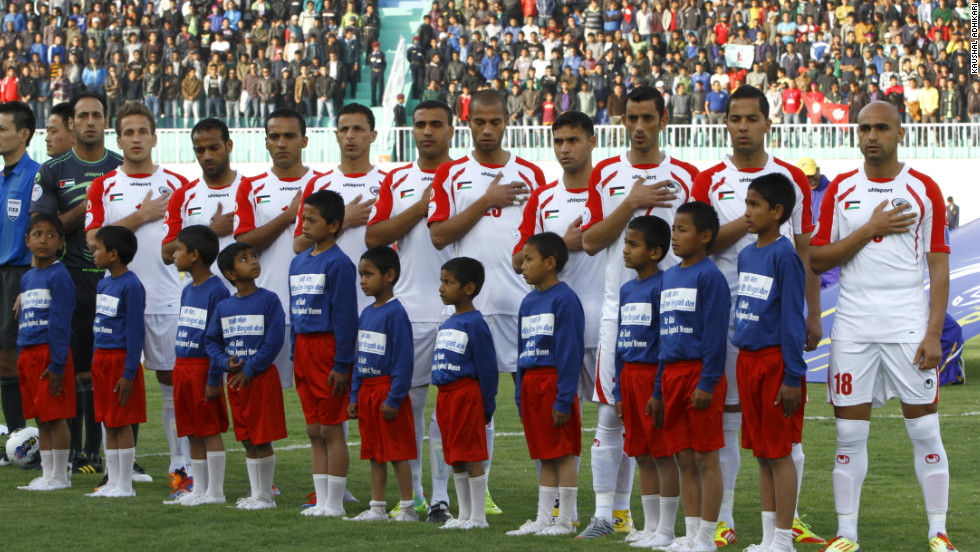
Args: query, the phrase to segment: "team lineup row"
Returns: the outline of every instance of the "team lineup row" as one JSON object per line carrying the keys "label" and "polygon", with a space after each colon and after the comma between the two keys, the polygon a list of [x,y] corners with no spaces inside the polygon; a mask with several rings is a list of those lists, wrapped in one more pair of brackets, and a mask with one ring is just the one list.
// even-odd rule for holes
{"label": "team lineup row", "polygon": [[[897,141],[903,131],[888,104],[872,104],[863,115],[868,123],[859,125],[866,165],[837,178],[823,198],[818,232],[811,236],[814,226],[809,214],[810,189],[800,170],[774,158],[763,150],[768,123],[766,99],[751,90],[731,96],[727,121],[735,147],[732,156],[703,173],[659,150],[658,133],[667,123],[662,98],[655,90],[644,88],[631,93],[624,124],[631,139],[630,151],[592,166],[591,151],[595,144],[590,121],[570,113],[555,123],[554,149],[564,172],[561,180],[547,185],[540,170],[500,148],[506,121],[497,96],[479,94],[469,124],[476,146],[471,154],[454,162],[447,157],[451,116],[439,102],[422,103],[413,116],[420,161],[385,174],[370,165],[370,144],[374,138],[371,112],[353,104],[340,113],[337,137],[344,158],[339,168],[321,175],[302,165],[302,150],[306,145],[302,118],[287,112],[274,113],[266,122],[267,144],[274,164],[269,173],[245,179],[229,168],[227,154],[232,146],[220,121],[204,121],[191,133],[203,175],[192,183],[154,165],[150,157],[154,140],[152,122],[135,107],[117,121],[119,146],[123,151],[120,169],[108,172],[81,191],[53,175],[64,155],[45,164],[40,171],[31,212],[70,212],[86,196],[89,202],[84,228],[99,268],[110,267],[99,256],[109,248],[109,242],[98,238],[114,224],[132,229],[139,244],[164,243],[161,256],[153,246],[136,249],[133,271],[146,289],[146,341],[142,347],[147,368],[157,371],[162,390],[173,381],[180,396],[183,355],[173,351],[173,343],[192,342],[182,324],[200,321],[186,315],[178,299],[182,292],[176,270],[163,265],[176,257],[178,266],[189,251],[180,233],[199,223],[212,226],[223,248],[236,241],[250,246],[267,269],[253,275],[255,285],[273,292],[281,305],[291,305],[281,334],[295,336],[295,374],[313,444],[313,474],[318,499],[312,513],[335,516],[338,495],[342,500],[347,464],[339,418],[361,413],[362,439],[365,433],[364,409],[339,409],[333,392],[344,385],[339,375],[353,364],[355,376],[391,376],[390,388],[380,391],[366,385],[360,388],[394,411],[381,411],[386,420],[407,413],[403,400],[422,388],[421,400],[408,400],[416,442],[412,454],[420,448],[425,384],[438,382],[433,366],[433,349],[459,349],[459,340],[444,338],[445,325],[462,316],[459,307],[450,319],[433,299],[437,281],[447,286],[446,273],[439,270],[453,257],[478,259],[486,273],[486,286],[471,302],[483,317],[499,371],[518,373],[522,394],[531,385],[541,386],[535,397],[552,395],[552,402],[537,411],[525,401],[521,408],[530,446],[564,434],[550,429],[537,438],[534,418],[545,418],[556,427],[577,426],[577,408],[568,408],[569,394],[600,402],[600,427],[592,453],[597,512],[580,538],[610,533],[618,485],[616,474],[624,460],[623,423],[626,427],[626,453],[638,457],[645,508],[651,498],[645,531],[636,533],[641,544],[678,550],[703,550],[734,541],[731,514],[734,480],[738,470],[737,434],[741,424],[743,444],[758,452],[761,472],[774,479],[776,491],[770,503],[763,499],[763,525],[770,540],[761,549],[784,550],[793,545],[793,508],[798,477],[803,471],[796,461],[799,442],[792,424],[776,434],[785,437],[778,448],[761,453],[764,444],[752,441],[747,406],[740,414],[738,384],[743,378],[739,349],[729,343],[730,333],[737,334],[740,323],[753,323],[772,330],[747,333],[777,340],[768,344],[759,338],[738,344],[744,352],[780,346],[769,382],[777,381],[772,391],[787,395],[785,418],[803,417],[799,399],[803,343],[812,348],[821,337],[814,271],[841,265],[841,294],[832,350],[830,396],[838,413],[838,452],[851,460],[835,466],[834,485],[850,485],[850,494],[835,495],[840,516],[839,537],[827,545],[833,550],[856,550],[857,530],[857,498],[866,465],[866,438],[870,406],[897,396],[902,400],[915,450],[939,459],[920,467],[933,473],[949,472],[939,436],[935,386],[926,386],[939,358],[935,315],[922,288],[922,277],[927,264],[934,283],[930,290],[933,305],[946,303],[939,274],[947,250],[944,218],[932,213],[943,205],[936,184],[897,160]],[[386,366],[369,366],[368,358],[395,342],[392,334],[365,328],[365,323],[382,323],[368,315],[387,303],[378,287],[365,286],[365,261],[361,260],[362,288],[350,312],[362,311],[360,334],[331,322],[331,308],[303,296],[324,297],[336,279],[320,269],[304,272],[284,271],[286,263],[294,267],[304,259],[325,263],[318,252],[335,251],[356,262],[370,246],[398,243],[401,269],[387,270],[384,259],[370,261],[382,282],[387,281],[410,323],[413,346],[407,357],[415,359],[407,383]],[[542,515],[518,532],[568,533],[574,511],[562,512],[554,522],[549,515],[557,493],[561,504],[574,504],[573,484],[567,484],[577,469],[567,463],[580,451],[563,448],[563,440],[550,449],[536,452],[542,461],[539,511],[550,512],[546,520]],[[753,193],[760,196],[758,212],[769,213],[769,228],[782,258],[787,246],[795,246],[793,276],[741,270],[741,253],[763,248],[761,227],[754,227],[750,216]],[[631,394],[651,381],[650,372],[629,378],[635,367],[620,349],[629,342],[648,354],[634,364],[657,366],[663,360],[664,394],[677,390],[678,395],[664,398],[667,417],[662,423],[664,437],[654,436],[656,407],[646,415],[642,407],[633,421],[628,413],[638,397],[657,398],[659,388]],[[278,435],[273,431],[265,442],[250,441],[246,430],[244,437],[249,454],[250,476],[254,473],[252,498],[244,507],[267,507],[272,501],[267,495],[275,462],[271,447],[263,448]],[[486,474],[475,466],[480,459],[464,455],[452,467],[459,472],[457,494],[461,509],[460,520],[471,520],[470,527],[483,525],[473,492],[486,491]],[[622,303],[623,285],[650,278],[634,278],[639,260],[630,261],[630,231],[643,234],[632,247],[649,249],[645,266],[665,269],[662,287],[670,293],[648,292],[646,302]],[[713,412],[711,419],[688,421],[709,427],[711,431],[686,430],[702,435],[717,434],[712,442],[689,442],[670,435],[684,425],[671,422],[671,403],[690,401],[696,411]],[[555,316],[553,299],[546,298],[553,289],[566,289],[580,306],[581,330],[573,340],[582,351],[575,361],[577,347],[563,346],[558,337],[577,316]],[[190,449],[197,491],[180,503],[201,503],[207,496],[199,483],[211,460],[204,435],[191,434]],[[932,485],[925,495],[930,518],[930,546],[945,540],[945,490]],[[227,365],[234,373],[229,379],[229,395],[237,434],[240,426],[233,392],[242,392],[242,382],[254,378],[249,393],[272,386],[255,386],[254,370]],[[421,496],[421,466],[397,455],[385,456],[385,446],[399,447],[386,441],[375,459],[408,463],[395,474],[408,476],[416,496]],[[258,364],[272,365],[284,384],[293,382],[292,347],[283,347],[277,358],[263,358]],[[749,192],[750,181],[772,173],[783,177],[770,187],[792,191],[778,203],[770,192]],[[121,435],[107,442],[107,459],[119,475],[119,457],[131,450],[132,436]],[[869,273],[882,263],[888,263],[896,283],[887,290],[868,289]],[[649,220],[641,215],[654,215],[674,230],[670,249],[654,230],[626,228]],[[88,136],[79,116],[98,111],[96,98],[82,98],[73,105],[76,138]],[[686,513],[702,515],[687,517],[687,536],[674,540],[673,523],[678,496],[683,494]],[[673,289],[667,285],[669,275],[691,274],[683,269],[695,267],[709,275]],[[339,213],[328,214],[329,206],[310,206],[325,197],[320,190],[335,191],[347,206]],[[313,347],[319,366],[314,377],[307,379],[300,352]],[[220,328],[226,319],[240,318],[242,336],[256,335],[251,312],[221,318]],[[745,303],[751,300],[777,305],[778,317],[760,316]],[[248,367],[253,351],[272,350],[249,346],[247,338],[232,346]],[[637,333],[624,332],[624,324],[662,326],[644,341]],[[687,384],[674,379],[685,370],[673,364],[690,360],[700,362]],[[685,316],[700,316],[715,309],[714,326],[684,321]],[[443,426],[441,444],[448,460],[450,451],[441,414],[439,423],[430,425],[430,446],[433,426]],[[433,489],[432,504],[449,504],[445,489]],[[730,293],[715,294],[716,300],[709,300],[712,283],[724,282]],[[404,512],[412,507],[412,488],[406,493],[399,476]],[[341,353],[341,341],[357,342],[358,355]],[[664,356],[665,344],[678,338],[677,356]],[[73,235],[82,245],[78,252],[84,258],[88,249],[80,228]],[[383,501],[364,514],[369,518],[383,515]],[[548,380],[540,366],[556,367],[557,379]],[[172,466],[182,458],[179,442],[171,450]],[[914,262],[892,263],[908,251],[913,251]],[[110,488],[131,493],[131,487],[120,490],[110,468]],[[337,248],[322,247],[338,231]],[[698,248],[712,259],[701,262],[694,253]],[[547,275],[559,276],[564,283],[556,288]],[[719,344],[709,355],[701,341]],[[317,334],[317,341],[303,344],[305,334]],[[73,267],[67,253],[61,261],[70,272]],[[458,268],[450,280],[464,285]],[[684,247],[684,230],[696,238]],[[472,426],[452,435],[469,434],[472,445]],[[445,403],[449,412],[462,401],[457,400]],[[778,323],[789,315],[799,324]],[[316,232],[317,222],[334,230]],[[914,358],[922,370],[906,368]],[[125,361],[119,360],[118,367],[125,380]],[[574,365],[574,379],[568,380],[568,365]],[[71,254],[73,234],[69,231],[67,251]],[[471,345],[477,334],[463,331]],[[524,308],[545,308],[540,312],[524,313]],[[551,351],[567,352],[559,358],[551,358]],[[95,312],[105,315],[101,298]],[[96,332],[96,344],[109,334]],[[436,412],[442,412],[442,386]],[[696,206],[710,204],[709,215]],[[225,337],[235,334],[230,328],[223,328]],[[181,431],[179,403],[176,430]],[[460,495],[461,487],[468,487],[467,498]],[[242,297],[242,285],[236,282],[236,292]],[[159,375],[173,369],[173,378]],[[642,434],[651,441],[644,450],[643,439]],[[73,190],[76,201],[65,199]],[[323,355],[324,346],[336,353]],[[880,328],[895,329],[887,336]],[[353,292],[343,299],[353,303]],[[582,385],[590,376],[596,383]],[[483,407],[491,401],[483,394]],[[109,452],[118,450],[115,462]],[[465,502],[473,511],[461,510]],[[219,259],[222,274],[229,276]],[[560,252],[566,250],[567,266]],[[95,367],[102,367],[97,353]],[[668,450],[652,449],[667,444]],[[729,316],[727,304],[735,307]],[[702,496],[696,494],[699,480]],[[717,226],[704,222],[713,218]],[[656,495],[659,508],[652,507]],[[886,309],[880,305],[901,305]],[[455,364],[443,358],[447,367]]]}

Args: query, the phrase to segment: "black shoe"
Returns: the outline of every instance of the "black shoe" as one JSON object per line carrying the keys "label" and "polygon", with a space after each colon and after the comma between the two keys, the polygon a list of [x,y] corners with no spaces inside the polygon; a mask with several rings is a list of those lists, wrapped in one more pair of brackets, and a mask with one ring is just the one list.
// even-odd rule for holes
{"label": "black shoe", "polygon": [[4,449],[0,449],[0,466],[7,466],[12,465],[12,463],[9,459]]}
{"label": "black shoe", "polygon": [[27,463],[18,467],[22,470],[40,470],[41,468],[40,454],[39,452],[31,458]]}
{"label": "black shoe", "polygon": [[132,482],[152,482],[153,480],[151,476],[138,464],[134,461],[132,468]]}
{"label": "black shoe", "polygon": [[432,505],[428,514],[426,521],[430,523],[435,523],[442,524],[453,519],[453,516],[450,514],[447,503],[441,501]]}
{"label": "black shoe", "polygon": [[95,491],[102,487],[106,485],[108,481],[108,478],[107,473],[101,480],[99,484],[95,487]]}
{"label": "black shoe", "polygon": [[103,473],[104,467],[101,456],[97,455],[90,456],[86,453],[82,453],[74,461],[71,469],[72,473],[81,474],[94,474]]}

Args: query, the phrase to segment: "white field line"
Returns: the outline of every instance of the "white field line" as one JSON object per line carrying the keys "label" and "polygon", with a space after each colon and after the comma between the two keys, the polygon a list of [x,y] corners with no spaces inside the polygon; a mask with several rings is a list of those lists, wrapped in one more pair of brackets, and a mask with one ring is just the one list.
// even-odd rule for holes
{"label": "white field line", "polygon": [[[274,450],[281,451],[305,450],[310,448],[311,444],[291,444],[293,445],[276,446]],[[940,414],[940,417],[958,418],[963,417],[973,417],[980,416],[980,411],[970,411],[957,414]],[[524,437],[524,432],[495,432],[495,438],[500,437],[510,438],[511,437]],[[169,452],[151,452],[137,455],[137,458],[141,458],[165,456],[169,456]],[[834,420],[834,417],[828,416],[807,416],[804,420],[821,421],[827,421]],[[874,417],[877,418],[900,419],[902,415],[885,415]],[[582,433],[593,433],[597,428],[591,427],[589,428],[582,428]],[[356,447],[362,444],[358,441],[351,441],[346,444],[350,447]],[[234,447],[226,452],[244,452],[244,450]],[[422,439],[428,440],[428,435]]]}

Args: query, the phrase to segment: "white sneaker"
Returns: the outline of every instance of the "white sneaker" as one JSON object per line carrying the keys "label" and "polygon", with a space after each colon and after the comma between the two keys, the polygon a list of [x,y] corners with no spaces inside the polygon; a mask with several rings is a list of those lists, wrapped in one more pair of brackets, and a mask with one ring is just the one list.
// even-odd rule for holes
{"label": "white sneaker", "polygon": [[345,491],[343,501],[345,503],[356,503],[360,502],[352,493],[350,490],[345,488]]}
{"label": "white sneaker", "polygon": [[464,530],[477,529],[484,529],[489,527],[488,523],[484,522],[480,522],[470,519],[460,526],[460,529]]}
{"label": "white sneaker", "polygon": [[190,505],[202,497],[191,492],[184,492],[175,498],[170,500],[163,501],[163,504],[168,505]]}
{"label": "white sneaker", "polygon": [[439,529],[460,529],[464,523],[465,524],[466,520],[454,519],[449,520],[439,527]]}
{"label": "white sneaker", "polygon": [[115,488],[108,485],[104,485],[97,488],[94,492],[85,494],[86,497],[105,497],[107,493]]}
{"label": "white sneaker", "polygon": [[251,505],[256,501],[250,496],[239,498],[236,502],[235,508],[237,509],[246,510],[251,509]]}
{"label": "white sneaker", "polygon": [[707,543],[703,543],[698,541],[694,541],[690,552],[716,552],[717,546],[713,540]]}
{"label": "white sneaker", "polygon": [[394,522],[418,522],[419,518],[418,514],[414,510],[414,508],[407,510],[403,509],[389,519],[389,521]]}
{"label": "white sneaker", "polygon": [[227,499],[223,496],[219,497],[213,497],[205,495],[190,503],[185,503],[181,505],[186,506],[196,506],[210,504],[222,504],[226,503]]}
{"label": "white sneaker", "polygon": [[386,514],[377,512],[370,508],[351,518],[347,517],[342,518],[347,521],[387,521],[388,518]]}
{"label": "white sneaker", "polygon": [[52,491],[72,488],[71,481],[68,479],[50,478],[40,487],[33,490],[42,491]]}
{"label": "white sneaker", "polygon": [[113,488],[106,492],[104,496],[110,498],[117,498],[134,497],[136,496],[135,491],[125,491],[121,489],[117,488]]}
{"label": "white sneaker", "polygon": [[694,540],[686,536],[675,538],[666,549],[669,552],[692,552],[695,548]]}
{"label": "white sneaker", "polygon": [[38,490],[46,484],[48,480],[43,477],[37,477],[31,481],[28,485],[20,486],[16,487],[20,490],[24,490],[31,491]]}
{"label": "white sneaker", "polygon": [[624,542],[631,543],[647,540],[652,538],[655,532],[642,531],[638,531],[634,530],[631,530],[624,540]]}
{"label": "white sneaker", "polygon": [[275,509],[278,505],[273,501],[267,501],[269,502],[261,501],[256,499],[249,502],[247,507],[242,509],[251,510]]}
{"label": "white sneaker", "polygon": [[317,517],[323,515],[323,507],[319,506],[313,506],[300,511],[301,515],[311,517]]}
{"label": "white sneaker", "polygon": [[506,536],[519,536],[536,534],[552,526],[554,524],[546,524],[540,523],[536,520],[527,520],[520,528],[506,532]]}
{"label": "white sneaker", "polygon": [[555,523],[550,526],[536,533],[539,536],[556,536],[575,535],[576,529],[569,523]]}
{"label": "white sneaker", "polygon": [[766,552],[768,548],[758,544],[751,544],[742,551],[745,552]]}
{"label": "white sneaker", "polygon": [[631,546],[650,548],[654,550],[665,551],[671,546],[675,539],[672,534],[666,534],[658,532],[655,532],[652,538],[641,542],[631,544]]}

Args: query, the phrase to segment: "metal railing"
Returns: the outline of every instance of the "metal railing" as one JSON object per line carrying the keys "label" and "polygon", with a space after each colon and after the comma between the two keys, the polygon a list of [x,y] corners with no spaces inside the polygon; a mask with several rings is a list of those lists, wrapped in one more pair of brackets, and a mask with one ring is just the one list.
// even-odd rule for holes
{"label": "metal railing", "polygon": [[[843,160],[860,159],[856,125],[845,126],[801,124],[774,124],[769,136],[768,150],[779,157],[793,159],[806,156],[824,160]],[[953,124],[917,124],[905,126],[906,133],[900,154],[903,159],[980,159],[980,123],[957,123]],[[661,147],[677,158],[687,161],[703,161],[718,160],[731,151],[730,139],[724,125],[672,125],[660,135]],[[504,141],[505,147],[527,160],[535,162],[555,160],[550,126],[522,127],[516,126],[507,128]],[[417,158],[411,128],[378,128],[379,138],[372,148],[377,161],[408,162]],[[195,157],[191,145],[190,133],[188,129],[157,129],[158,142],[154,156],[158,163],[195,163]],[[265,146],[264,131],[260,128],[232,128],[231,137],[235,144],[232,156],[233,163],[266,163],[269,159]],[[340,163],[340,156],[333,129],[323,128],[308,128],[309,143],[304,156],[306,163]],[[598,144],[593,156],[597,160],[616,155],[629,146],[623,126],[605,125],[595,127]],[[465,125],[457,124],[451,144],[451,157],[461,157],[472,149],[471,133]],[[46,160],[43,131],[38,131],[31,144],[30,153],[35,160]],[[114,131],[108,130],[106,138],[107,147],[116,150]]]}

